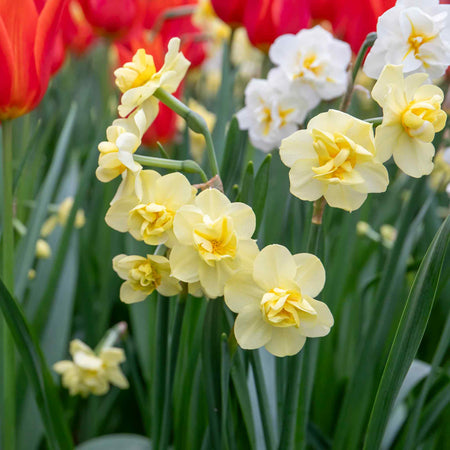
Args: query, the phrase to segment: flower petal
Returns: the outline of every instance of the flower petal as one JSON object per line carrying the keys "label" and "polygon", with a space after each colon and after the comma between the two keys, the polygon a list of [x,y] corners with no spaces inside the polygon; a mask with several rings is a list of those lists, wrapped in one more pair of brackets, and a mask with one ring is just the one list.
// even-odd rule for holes
{"label": "flower petal", "polygon": [[312,297],[317,296],[323,289],[325,282],[325,270],[321,261],[314,255],[307,253],[302,253],[293,255],[297,268],[295,279],[300,288],[302,293]]}
{"label": "flower petal", "polygon": [[303,347],[306,341],[306,337],[302,335],[296,327],[282,328],[273,327],[271,340],[265,344],[266,350],[276,356],[281,357],[293,355],[299,352]]}
{"label": "flower petal", "polygon": [[254,280],[251,271],[241,271],[231,277],[227,282],[225,286],[224,295],[225,302],[230,309],[234,312],[239,313],[249,305],[254,305],[254,307],[259,309],[260,302],[265,292]]}
{"label": "flower petal", "polygon": [[264,321],[260,309],[251,306],[242,310],[237,317],[234,326],[234,331],[236,339],[240,347],[244,349],[254,349],[262,347],[271,339],[273,328]]}

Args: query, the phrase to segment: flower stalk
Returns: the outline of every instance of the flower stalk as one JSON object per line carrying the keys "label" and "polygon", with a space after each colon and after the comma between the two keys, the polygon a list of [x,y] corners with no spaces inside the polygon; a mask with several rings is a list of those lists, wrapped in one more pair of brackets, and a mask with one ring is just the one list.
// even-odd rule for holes
{"label": "flower stalk", "polygon": [[[12,141],[13,133],[12,122],[5,120],[2,124],[2,158],[3,196],[2,215],[3,219],[2,246],[2,278],[4,283],[8,290],[12,293],[14,289],[14,239],[13,216],[13,174]],[[14,343],[6,322],[7,321],[3,321],[3,359],[2,363],[3,369],[3,419],[2,436],[3,448],[6,450],[13,450],[15,448],[15,432],[16,428],[15,423],[15,366]]]}
{"label": "flower stalk", "polygon": [[367,51],[374,43],[377,37],[377,33],[373,32],[368,34],[360,49],[358,53],[354,64],[352,70],[351,78],[348,87],[340,105],[339,109],[344,112],[348,109],[351,99],[357,74],[362,64],[364,58]]}
{"label": "flower stalk", "polygon": [[201,177],[204,183],[208,182],[208,178],[203,170],[195,161],[191,160],[185,160],[181,161],[177,160],[146,156],[142,155],[137,155],[133,155],[135,161],[145,166],[168,169],[168,170],[181,171],[188,173],[198,173]]}
{"label": "flower stalk", "polygon": [[202,116],[193,111],[186,105],[175,97],[164,90],[159,88],[154,93],[155,97],[183,118],[186,122],[188,127],[194,132],[202,134],[205,139],[209,162],[212,175],[214,176],[219,174],[219,169],[211,135],[205,120]]}

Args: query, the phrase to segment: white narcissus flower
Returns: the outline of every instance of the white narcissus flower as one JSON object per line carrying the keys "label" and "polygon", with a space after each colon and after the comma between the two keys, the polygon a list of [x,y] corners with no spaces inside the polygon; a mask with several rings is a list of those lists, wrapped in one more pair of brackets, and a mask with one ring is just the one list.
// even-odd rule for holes
{"label": "white narcissus flower", "polygon": [[155,92],[159,87],[170,93],[175,92],[185,75],[190,65],[190,63],[179,50],[180,46],[180,38],[172,38],[169,42],[168,47],[168,51],[165,57],[164,65],[157,71],[152,56],[145,53],[145,49],[139,49],[133,57],[132,62],[129,62],[114,72],[116,79],[116,84],[123,94],[121,100],[118,110],[121,117],[126,117],[137,108],[139,108],[146,102],[151,104],[152,115],[156,117],[158,110],[158,101],[152,97]]}
{"label": "white narcissus flower", "polygon": [[339,111],[330,110],[315,117],[308,123],[306,130],[300,130],[283,140],[280,150],[280,156],[283,163],[291,169],[289,173],[291,193],[302,200],[314,201],[323,196],[330,206],[352,211],[358,209],[367,197],[368,193],[384,192],[388,184],[388,174],[386,168],[377,160],[376,155],[372,125]]}
{"label": "white narcissus flower", "polygon": [[402,64],[404,73],[409,74],[420,72],[426,72],[432,80],[442,76],[450,63],[450,5],[439,4],[439,0],[398,0],[395,6],[379,17],[377,27],[377,39],[366,59],[363,70],[369,77],[377,79],[386,64]]}
{"label": "white narcissus flower", "polygon": [[432,160],[435,150],[432,142],[436,133],[444,128],[447,116],[445,112],[441,110],[441,104],[444,98],[443,92],[439,87],[429,84],[424,84],[428,78],[426,74],[420,73],[410,75],[404,78],[402,66],[387,65],[381,74],[372,91],[372,97],[383,109],[383,123],[376,128],[375,141],[378,157],[382,163],[393,156],[395,162],[402,171],[415,178],[431,173],[433,166]]}
{"label": "white narcissus flower", "polygon": [[264,346],[270,353],[281,357],[295,354],[300,351],[308,337],[319,337],[327,335],[334,322],[333,316],[326,304],[314,299],[323,288],[325,281],[325,271],[321,262],[316,256],[306,253],[293,255],[282,245],[268,245],[256,256],[252,271],[243,271],[236,274],[229,279],[225,287],[225,302],[230,309],[238,314],[233,328],[238,344],[245,349],[255,349]]}
{"label": "white narcissus flower", "polygon": [[69,389],[70,396],[81,394],[84,398],[90,394],[99,395],[103,395],[107,393],[109,389],[109,385],[112,384],[122,389],[127,389],[129,385],[127,380],[121,370],[119,364],[125,361],[125,355],[123,350],[119,348],[111,347],[102,348],[98,354],[80,340],[76,339],[70,342],[70,351],[73,361],[66,360],[57,362],[53,365],[53,369],[58,373],[62,375],[62,382],[63,386]]}
{"label": "white narcissus flower", "polygon": [[273,70],[277,72],[282,72],[290,86],[290,91],[299,93],[309,99],[309,107],[314,108],[322,99],[329,100],[340,96],[346,92],[348,81],[347,68],[351,60],[352,53],[349,44],[336,39],[327,31],[320,26],[316,26],[311,29],[304,29],[295,35],[288,34],[278,37],[272,45],[269,51],[270,60],[279,67]]}
{"label": "white narcissus flower", "polygon": [[169,261],[166,257],[158,255],[148,255],[145,257],[121,254],[113,258],[113,268],[121,278],[125,280],[120,289],[120,298],[122,302],[130,304],[142,301],[155,290],[164,296],[169,297],[177,294],[181,291],[181,287],[177,279],[172,277]]}
{"label": "white narcissus flower", "polygon": [[175,216],[173,230],[177,241],[170,253],[169,258],[173,276],[182,281],[189,283],[200,282],[201,287],[208,297],[215,298],[222,295],[225,284],[230,276],[239,270],[251,264],[258,251],[256,242],[251,238],[254,232],[256,220],[254,212],[249,206],[239,202],[231,203],[226,196],[216,189],[211,188],[200,193],[195,199],[193,205],[185,205],[178,210]]}
{"label": "white narcissus flower", "polygon": [[302,123],[306,115],[308,108],[307,101],[299,97],[284,89],[287,83],[277,85],[271,71],[268,80],[258,79],[251,80],[247,86],[245,92],[245,107],[237,113],[237,117],[240,128],[248,130],[251,143],[258,149],[268,152],[280,145],[282,139],[288,136],[298,129],[298,125]]}
{"label": "white narcissus flower", "polygon": [[192,202],[197,191],[189,182],[185,176],[178,172],[172,173],[162,176],[154,170],[142,170],[137,177],[130,172],[126,173],[106,215],[105,220],[110,227],[120,232],[129,232],[137,240],[141,240],[150,245],[164,244],[170,248],[175,241],[172,229],[174,217],[178,209],[182,206]]}

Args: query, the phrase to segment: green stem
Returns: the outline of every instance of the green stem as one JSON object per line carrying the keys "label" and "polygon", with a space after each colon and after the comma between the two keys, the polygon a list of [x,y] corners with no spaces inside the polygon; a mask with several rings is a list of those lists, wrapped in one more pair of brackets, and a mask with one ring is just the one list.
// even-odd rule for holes
{"label": "green stem", "polygon": [[168,326],[170,302],[168,298],[158,295],[156,326],[156,347],[154,368],[153,375],[151,405],[151,423],[152,445],[155,449],[159,448],[159,439],[162,420],[161,412],[164,404],[167,367]]}
{"label": "green stem", "polygon": [[275,437],[272,420],[270,413],[271,409],[269,405],[268,396],[260,357],[258,350],[250,351],[250,357],[255,383],[263,429],[266,446],[266,450],[271,450],[275,448]]}
{"label": "green stem", "polygon": [[373,45],[377,37],[376,33],[374,32],[368,34],[359,51],[356,58],[355,63],[352,70],[352,77],[349,84],[346,92],[343,98],[339,109],[345,112],[348,108],[350,104],[351,98],[353,91],[355,80],[367,50]]}
{"label": "green stem", "polygon": [[171,420],[172,400],[173,386],[181,334],[183,320],[186,302],[187,294],[183,292],[180,296],[177,304],[174,322],[170,348],[168,372],[164,400],[163,414],[159,444],[158,448],[163,450],[168,448],[168,444],[171,428]]}
{"label": "green stem", "polygon": [[[288,375],[288,382],[285,395],[284,412],[279,448],[281,450],[293,448],[295,430],[297,425],[299,440],[296,444],[296,448],[302,449],[306,447],[306,432],[310,408],[311,396],[318,350],[317,343],[312,342],[301,352],[290,358],[290,365]],[[317,254],[319,243],[320,230],[325,203],[324,199],[321,198],[314,203],[311,227],[309,232],[308,247],[307,251],[313,254]],[[301,408],[298,408],[299,400],[299,393],[301,396]]]}
{"label": "green stem", "polygon": [[374,126],[377,126],[381,124],[383,120],[383,117],[377,117],[373,118],[363,119],[365,120],[363,121],[374,124]]}
{"label": "green stem", "polygon": [[[13,162],[12,139],[13,133],[12,124],[9,120],[2,123],[2,149],[3,171],[3,207],[2,260],[2,278],[5,285],[11,293],[14,289],[14,243],[13,220]],[[15,365],[14,342],[5,321],[3,321],[3,397],[2,438],[4,450],[13,450],[16,448],[15,443],[15,432],[16,428],[15,419],[15,401],[16,397],[15,392]]]}
{"label": "green stem", "polygon": [[205,173],[199,165],[195,161],[191,160],[185,160],[181,161],[169,159],[139,155],[133,155],[135,161],[145,166],[168,169],[170,170],[183,171],[187,173],[198,173],[201,177],[203,182],[207,182],[208,179]]}
{"label": "green stem", "polygon": [[176,113],[185,119],[188,127],[195,132],[203,135],[205,139],[212,176],[219,175],[219,171],[218,164],[212,140],[211,135],[205,120],[202,116],[193,111],[186,105],[175,97],[164,90],[158,87],[154,94],[156,98],[157,98]]}

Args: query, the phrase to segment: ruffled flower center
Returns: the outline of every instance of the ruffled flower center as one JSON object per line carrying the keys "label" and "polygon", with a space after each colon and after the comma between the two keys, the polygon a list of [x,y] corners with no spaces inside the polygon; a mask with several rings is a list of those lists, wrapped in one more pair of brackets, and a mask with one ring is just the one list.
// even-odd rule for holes
{"label": "ruffled flower center", "polygon": [[149,260],[142,262],[138,261],[129,272],[129,280],[135,290],[144,290],[149,289],[154,290],[160,285],[161,281],[161,274],[153,266]]}
{"label": "ruffled flower center", "polygon": [[313,318],[317,313],[307,300],[303,298],[300,290],[288,290],[280,288],[274,288],[263,295],[260,305],[264,320],[271,325],[278,327],[290,327],[294,326],[298,328],[302,320]]}
{"label": "ruffled flower center", "polygon": [[132,62],[126,63],[123,68],[120,68],[117,72],[116,82],[119,88],[122,92],[126,92],[127,90],[142,86],[152,79],[156,72],[154,61],[152,56],[146,54],[144,49],[139,49],[134,57]]}
{"label": "ruffled flower center", "polygon": [[214,222],[207,216],[205,216],[204,222],[195,227],[194,232],[194,242],[201,256],[209,265],[213,265],[215,261],[218,261],[229,258],[234,258],[237,250],[237,238],[231,218],[225,217],[218,218]]}
{"label": "ruffled flower center", "polygon": [[357,150],[359,146],[349,138],[339,133],[332,134],[315,129],[312,130],[313,142],[313,146],[318,156],[319,166],[311,168],[316,175],[313,177],[321,180],[336,181],[340,181],[348,178],[356,164]]}
{"label": "ruffled flower center", "polygon": [[297,59],[297,70],[293,77],[294,79],[303,78],[311,73],[315,77],[319,77],[323,71],[323,67],[320,61],[315,53],[311,53],[304,55],[302,52],[298,52]]}
{"label": "ruffled flower center", "polygon": [[412,100],[402,114],[402,124],[405,130],[411,137],[419,139],[425,142],[431,142],[434,138],[435,133],[443,128],[446,118],[446,113],[440,109],[442,99],[439,95],[435,95],[428,99]]}
{"label": "ruffled flower center", "polygon": [[164,206],[156,203],[150,203],[148,204],[142,204],[138,205],[130,211],[130,225],[134,228],[138,229],[140,234],[144,240],[153,236],[158,236],[172,228],[175,213]]}

